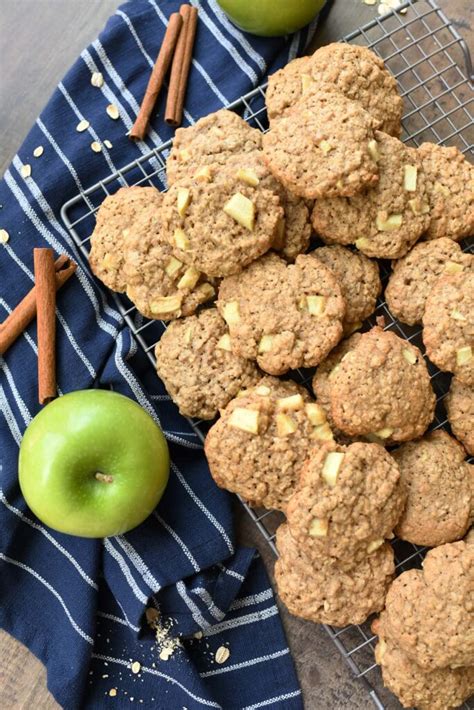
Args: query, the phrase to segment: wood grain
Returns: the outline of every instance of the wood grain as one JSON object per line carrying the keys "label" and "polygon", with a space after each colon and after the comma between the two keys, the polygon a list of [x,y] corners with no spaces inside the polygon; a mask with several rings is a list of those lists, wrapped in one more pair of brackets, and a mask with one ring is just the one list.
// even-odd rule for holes
{"label": "wood grain", "polygon": [[[0,0],[0,51],[1,63],[0,94],[0,124],[2,128],[2,140],[0,146],[0,172],[4,171],[59,80],[84,47],[97,35],[108,17],[121,3],[117,0]],[[365,710],[371,705],[364,687],[354,679],[323,629],[315,625],[292,617],[282,608],[282,616],[303,689],[307,710]],[[19,709],[51,710],[58,707],[46,688],[45,670],[39,661],[17,641],[0,630],[0,706],[8,710]],[[325,11],[312,48],[337,39],[373,18],[377,8],[365,6],[360,0],[335,0]],[[474,6],[470,0],[438,0],[472,49],[473,41]],[[271,575],[273,566],[272,553],[265,545],[245,512],[236,506],[241,543],[259,547]],[[401,708],[392,697],[384,693],[388,710]]]}

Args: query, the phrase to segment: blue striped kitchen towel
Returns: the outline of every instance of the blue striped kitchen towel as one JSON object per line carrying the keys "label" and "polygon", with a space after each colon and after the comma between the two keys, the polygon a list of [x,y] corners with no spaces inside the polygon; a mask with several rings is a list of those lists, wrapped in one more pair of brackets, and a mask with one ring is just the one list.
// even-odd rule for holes
{"label": "blue striped kitchen towel", "polygon": [[[162,119],[164,103],[161,98],[146,140],[134,144],[125,136],[134,120],[170,14],[179,9],[180,0],[134,0],[120,6],[99,37],[83,53],[59,85],[0,183],[0,228],[10,233],[9,243],[0,246],[0,320],[7,316],[33,284],[33,246],[51,246],[56,253],[66,253],[79,263],[77,274],[57,296],[59,393],[97,386],[116,390],[136,399],[161,425],[169,442],[172,461],[171,479],[164,498],[152,516],[132,533],[100,541],[75,538],[46,529],[26,507],[17,483],[17,455],[23,431],[38,411],[36,326],[34,322],[0,361],[0,626],[25,644],[47,667],[49,688],[59,703],[67,709],[141,706],[149,708],[302,708],[301,694],[273,595],[262,563],[253,550],[236,547],[232,519],[232,498],[214,485],[204,458],[201,443],[177,410],[133,341],[106,290],[95,281],[60,220],[60,206],[73,196],[172,136]],[[199,25],[186,105],[185,123],[227,105],[305,49],[317,22],[291,37],[265,40],[240,33],[225,17],[214,0],[193,3],[199,6]],[[215,663],[216,651],[222,646],[231,652],[225,663]],[[100,71],[105,79],[102,87],[91,86],[91,72]],[[159,610],[158,629],[151,629],[144,616],[147,608],[149,618]],[[119,108],[119,120],[111,120],[105,109],[111,102]],[[87,130],[77,133],[76,126],[82,119],[89,122]],[[89,144],[100,141],[103,152],[93,153]],[[32,156],[37,145],[45,149],[40,158]],[[32,166],[31,176],[23,177],[26,163]]]}

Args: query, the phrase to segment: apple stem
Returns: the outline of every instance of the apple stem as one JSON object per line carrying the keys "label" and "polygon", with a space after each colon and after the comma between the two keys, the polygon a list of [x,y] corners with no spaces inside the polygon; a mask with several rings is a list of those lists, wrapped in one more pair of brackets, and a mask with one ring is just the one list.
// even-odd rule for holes
{"label": "apple stem", "polygon": [[111,475],[104,474],[100,472],[96,472],[98,473],[95,473],[95,478],[99,481],[103,482],[104,483],[112,483],[114,479]]}

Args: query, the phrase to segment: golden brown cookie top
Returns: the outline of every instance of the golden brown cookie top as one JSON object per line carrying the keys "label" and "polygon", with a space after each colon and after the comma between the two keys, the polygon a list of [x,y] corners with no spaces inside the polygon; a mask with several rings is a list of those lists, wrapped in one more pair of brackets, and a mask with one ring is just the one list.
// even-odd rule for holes
{"label": "golden brown cookie top", "polygon": [[263,135],[264,157],[275,176],[291,191],[297,195],[310,199],[328,197],[354,195],[365,187],[372,186],[378,182],[378,166],[369,146],[374,139],[374,131],[378,124],[360,105],[335,92],[331,87],[325,87],[320,91],[313,93],[296,104]]}
{"label": "golden brown cookie top", "polygon": [[270,253],[253,263],[242,273],[224,279],[220,285],[217,307],[229,326],[233,349],[244,357],[255,360],[264,371],[274,375],[282,374],[291,369],[313,366],[322,361],[342,336],[342,321],[345,310],[345,304],[336,278],[327,267],[310,255],[299,255],[294,264],[287,265],[278,255]]}
{"label": "golden brown cookie top", "polygon": [[205,451],[213,478],[218,485],[238,494],[257,505],[284,510],[297,482],[307,453],[311,446],[319,441],[332,438],[324,413],[311,399],[307,391],[292,381],[285,381],[270,377],[265,377],[253,387],[231,401],[221,412],[221,416],[208,433],[205,444]]}
{"label": "golden brown cookie top", "polygon": [[254,363],[236,355],[231,351],[230,338],[225,322],[215,308],[203,309],[196,315],[186,317],[170,324],[156,346],[157,373],[182,415],[203,419],[213,419],[224,406],[243,389],[250,387],[260,379],[261,375]]}
{"label": "golden brown cookie top", "polygon": [[391,534],[403,510],[406,494],[400,482],[400,472],[394,459],[379,444],[355,443],[345,446],[330,441],[311,450],[302,471],[298,488],[288,502],[287,511],[288,524],[292,535],[300,546],[312,557],[328,557],[337,559],[348,568],[377,550]]}
{"label": "golden brown cookie top", "polygon": [[470,386],[474,385],[474,271],[463,271],[446,275],[437,280],[430,292],[426,301],[423,319],[423,340],[428,357],[440,370],[452,372],[462,382]]}
{"label": "golden brown cookie top", "polygon": [[465,453],[463,447],[445,431],[437,430],[416,441],[405,443],[392,454],[399,466],[402,480],[407,492],[407,504],[395,530],[398,537],[418,545],[433,547],[461,539],[471,525],[471,517],[474,513],[474,466],[464,461]]}
{"label": "golden brown cookie top", "polygon": [[474,547],[461,541],[440,546],[429,551],[424,561],[422,570],[410,570],[401,574],[393,583],[387,595],[383,624],[391,638],[417,664],[428,670],[450,666],[456,668],[472,665],[474,658]]}
{"label": "golden brown cookie top", "polygon": [[456,147],[446,147],[424,142],[418,150],[426,177],[428,195],[431,209],[430,214],[431,220],[425,238],[434,239],[445,236],[458,240],[474,234],[474,166],[470,164],[465,156]]}
{"label": "golden brown cookie top", "polygon": [[396,138],[377,131],[371,146],[379,171],[379,181],[372,187],[346,199],[338,197],[316,201],[312,215],[313,226],[318,235],[328,244],[353,244],[368,257],[397,259],[405,255],[428,227],[430,209],[426,192],[426,183],[420,156],[416,150],[407,146]]}
{"label": "golden brown cookie top", "polygon": [[275,578],[279,596],[290,612],[296,616],[316,622],[341,627],[350,624],[362,624],[373,613],[383,608],[386,593],[394,573],[394,557],[392,547],[386,543],[349,570],[335,561],[322,557],[309,557],[305,554],[303,546],[297,544],[285,523],[278,528],[276,536],[276,544],[279,556],[275,564]]}
{"label": "golden brown cookie top", "polygon": [[332,417],[336,427],[351,436],[369,436],[384,444],[405,441],[421,436],[425,432],[433,417],[435,404],[435,398],[426,364],[419,349],[411,343],[377,326],[361,335],[354,348],[350,349],[329,376],[329,386]]}

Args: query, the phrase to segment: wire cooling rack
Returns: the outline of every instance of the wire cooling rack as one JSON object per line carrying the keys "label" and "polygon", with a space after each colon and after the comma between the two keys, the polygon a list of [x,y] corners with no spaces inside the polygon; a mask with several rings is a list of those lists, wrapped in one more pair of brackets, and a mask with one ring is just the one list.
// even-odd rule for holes
{"label": "wire cooling rack", "polygon": [[[464,153],[472,154],[474,137],[472,75],[472,64],[467,46],[439,8],[430,0],[414,0],[404,4],[398,10],[375,20],[344,38],[345,41],[369,47],[383,58],[387,66],[397,79],[404,101],[403,140],[415,146],[426,141],[457,147]],[[96,212],[105,197],[125,185],[150,185],[166,190],[165,163],[172,141],[158,147],[79,194],[64,205],[61,212],[62,218],[74,241],[86,258],[89,250],[89,238],[94,228]],[[378,709],[401,707],[383,687],[373,656],[375,641],[369,623],[340,629],[323,626],[355,675],[365,683],[370,697]],[[115,304],[154,368],[154,347],[166,326],[162,323],[144,319],[124,296],[113,294]],[[261,86],[229,106],[245,118],[254,127],[266,131],[265,86]],[[406,326],[393,319],[385,303],[380,299],[375,313],[368,321],[364,329],[374,326],[376,317],[385,318],[385,328],[393,330],[423,350],[420,328]],[[251,508],[242,500],[249,515],[275,553],[275,532],[283,516],[276,512]],[[432,428],[449,427],[442,402],[449,388],[450,377],[428,364],[438,402]],[[425,550],[396,539],[393,544],[398,572],[421,565]],[[189,419],[198,436],[203,440],[210,423]],[[297,371],[291,374],[299,382],[306,385],[311,381],[312,372]],[[386,281],[390,265],[380,262],[382,278]],[[465,250],[472,250],[472,245],[465,244]],[[473,704],[465,704],[464,708],[474,708]]]}

